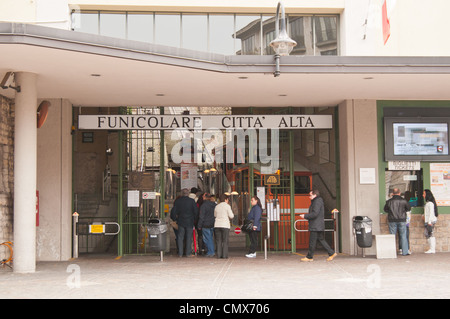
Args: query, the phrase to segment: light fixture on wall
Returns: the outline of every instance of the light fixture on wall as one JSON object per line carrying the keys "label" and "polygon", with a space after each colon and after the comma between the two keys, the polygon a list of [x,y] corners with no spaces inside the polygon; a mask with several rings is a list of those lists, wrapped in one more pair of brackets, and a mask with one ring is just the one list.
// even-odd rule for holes
{"label": "light fixture on wall", "polygon": [[[276,38],[270,42],[270,46],[272,47],[275,52],[276,69],[273,76],[278,77],[280,74],[280,56],[288,56],[293,49],[297,44],[297,43],[288,36],[286,28],[286,24],[284,4],[280,1],[277,6],[275,25],[275,32]],[[280,18],[280,7],[281,9],[281,31],[279,22]]]}
{"label": "light fixture on wall", "polygon": [[3,78],[3,79],[0,84],[0,87],[3,89],[11,88],[17,91],[17,92],[21,92],[21,90],[20,86],[12,86],[11,84],[16,81],[15,80],[14,72],[7,72]]}

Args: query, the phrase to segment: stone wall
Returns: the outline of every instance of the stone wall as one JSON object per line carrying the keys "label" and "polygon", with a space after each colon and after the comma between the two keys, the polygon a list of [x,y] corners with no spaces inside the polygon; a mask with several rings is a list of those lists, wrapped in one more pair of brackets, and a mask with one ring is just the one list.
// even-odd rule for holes
{"label": "stone wall", "polygon": [[[14,159],[14,137],[13,133],[14,129],[14,106],[13,101],[0,95],[0,243],[13,240],[13,189],[14,191],[13,179],[14,169],[13,171]],[[0,255],[0,261],[8,257],[9,253],[7,249],[2,249],[6,246],[1,246]]]}
{"label": "stone wall", "polygon": [[[410,244],[412,249],[412,253],[421,253],[427,251],[429,247],[426,239],[424,235],[424,223],[422,218],[423,214],[413,214],[411,218],[410,229]],[[438,217],[438,221],[435,227],[436,247],[436,252],[450,252],[450,215],[446,214],[440,214]],[[381,234],[389,234],[389,231],[387,221],[387,214],[381,214]]]}

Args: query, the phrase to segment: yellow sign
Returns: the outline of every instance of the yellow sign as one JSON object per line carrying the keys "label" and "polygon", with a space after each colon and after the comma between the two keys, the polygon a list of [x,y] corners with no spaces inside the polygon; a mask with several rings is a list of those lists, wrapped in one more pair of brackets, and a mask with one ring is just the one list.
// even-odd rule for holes
{"label": "yellow sign", "polygon": [[101,224],[93,224],[89,225],[89,233],[96,234],[101,234],[105,232],[105,225]]}
{"label": "yellow sign", "polygon": [[264,175],[264,183],[266,186],[275,185],[280,185],[280,175],[274,174],[268,174]]}

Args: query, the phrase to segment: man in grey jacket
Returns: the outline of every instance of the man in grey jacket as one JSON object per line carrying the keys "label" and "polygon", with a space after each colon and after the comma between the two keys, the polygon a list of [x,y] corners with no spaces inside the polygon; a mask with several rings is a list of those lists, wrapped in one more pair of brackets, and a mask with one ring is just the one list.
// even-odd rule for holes
{"label": "man in grey jacket", "polygon": [[324,218],[324,203],[322,199],[318,190],[312,190],[309,194],[311,201],[308,214],[301,214],[300,217],[308,220],[309,224],[308,229],[310,233],[309,242],[309,247],[308,252],[306,257],[301,259],[301,261],[309,262],[313,261],[313,257],[316,246],[318,240],[326,250],[329,256],[326,261],[332,261],[337,255],[333,249],[327,243],[324,238],[325,223]]}

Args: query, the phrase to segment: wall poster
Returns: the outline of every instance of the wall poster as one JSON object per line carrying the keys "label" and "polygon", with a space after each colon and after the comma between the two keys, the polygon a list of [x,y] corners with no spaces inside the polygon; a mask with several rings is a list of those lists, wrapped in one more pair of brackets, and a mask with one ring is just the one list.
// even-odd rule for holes
{"label": "wall poster", "polygon": [[450,163],[430,163],[430,187],[433,194],[436,200],[437,206],[450,206]]}

